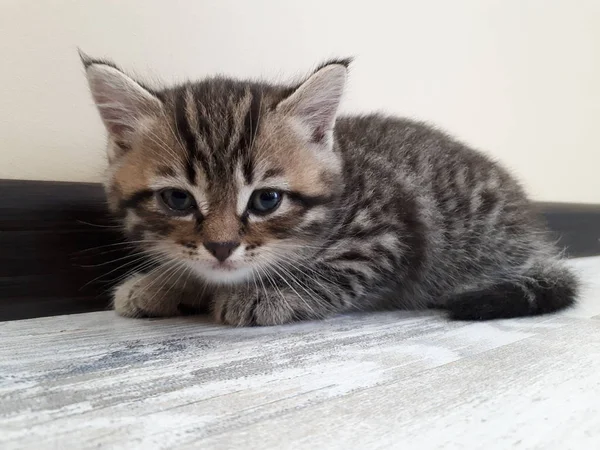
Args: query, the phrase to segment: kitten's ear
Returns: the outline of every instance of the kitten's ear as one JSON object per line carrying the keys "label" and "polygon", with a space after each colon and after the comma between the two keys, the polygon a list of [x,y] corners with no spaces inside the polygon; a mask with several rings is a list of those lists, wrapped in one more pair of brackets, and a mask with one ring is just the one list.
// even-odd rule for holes
{"label": "kitten's ear", "polygon": [[294,118],[307,131],[307,136],[312,142],[326,144],[330,143],[340,101],[345,87],[350,60],[341,60],[324,64],[318,69],[288,97],[278,104],[277,109],[286,115]]}
{"label": "kitten's ear", "polygon": [[95,60],[80,52],[80,56],[86,70],[86,75],[93,98],[106,128],[111,136],[119,143],[126,143],[142,118],[155,115],[161,111],[162,103],[154,94],[124,73],[110,62]]}

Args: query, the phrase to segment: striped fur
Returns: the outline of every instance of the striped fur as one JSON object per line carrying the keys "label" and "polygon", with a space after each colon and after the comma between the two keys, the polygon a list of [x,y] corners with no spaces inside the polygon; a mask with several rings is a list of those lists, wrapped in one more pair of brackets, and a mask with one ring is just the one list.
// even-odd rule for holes
{"label": "striped fur", "polygon": [[[219,322],[235,325],[271,325],[305,319],[319,319],[339,312],[370,309],[439,307],[447,309],[457,319],[487,319],[552,312],[574,303],[578,284],[547,237],[519,184],[502,168],[486,157],[425,124],[381,115],[336,117],[349,61],[332,61],[321,66],[300,85],[283,86],[217,77],[154,91],[120,73],[116,66],[84,57],[91,89],[109,133],[109,168],[105,187],[112,211],[122,218],[126,231],[155,264],[150,272],[135,274],[115,290],[115,309],[125,316],[165,316],[188,312],[195,307],[208,307]],[[198,207],[186,217],[164,214],[156,195],[165,188],[179,188],[192,194]],[[272,215],[256,216],[246,208],[253,190],[273,187],[285,193],[280,207]],[[220,264],[203,245],[208,242],[240,242],[227,261]]]}

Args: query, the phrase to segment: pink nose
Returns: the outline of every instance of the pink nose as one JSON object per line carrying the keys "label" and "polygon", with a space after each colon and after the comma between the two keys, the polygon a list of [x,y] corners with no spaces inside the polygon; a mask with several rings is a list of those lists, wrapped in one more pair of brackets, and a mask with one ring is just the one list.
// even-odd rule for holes
{"label": "pink nose", "polygon": [[237,242],[205,242],[204,246],[213,256],[221,262],[225,261],[241,243]]}

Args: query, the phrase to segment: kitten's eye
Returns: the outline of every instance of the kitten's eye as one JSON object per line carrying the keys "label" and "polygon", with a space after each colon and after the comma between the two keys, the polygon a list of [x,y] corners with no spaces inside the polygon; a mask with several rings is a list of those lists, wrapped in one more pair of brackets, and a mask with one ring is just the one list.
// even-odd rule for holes
{"label": "kitten's eye", "polygon": [[191,194],[185,191],[177,189],[165,189],[159,192],[159,197],[163,204],[173,213],[177,215],[188,215],[195,206],[195,202]]}
{"label": "kitten's eye", "polygon": [[264,215],[275,211],[280,204],[283,196],[281,192],[274,190],[265,189],[254,191],[250,199],[248,207],[249,211],[258,215]]}

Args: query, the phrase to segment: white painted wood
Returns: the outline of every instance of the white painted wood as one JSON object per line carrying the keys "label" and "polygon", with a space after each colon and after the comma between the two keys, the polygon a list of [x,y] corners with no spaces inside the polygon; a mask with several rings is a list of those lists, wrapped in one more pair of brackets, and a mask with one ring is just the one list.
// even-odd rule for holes
{"label": "white painted wood", "polygon": [[36,448],[145,448],[499,448],[600,448],[600,257],[573,261],[587,283],[579,307],[558,315],[483,323],[448,322],[438,314],[397,312],[351,315],[324,321],[269,328],[233,329],[214,325],[203,319],[129,320],[104,312],[0,323],[0,449]]}

